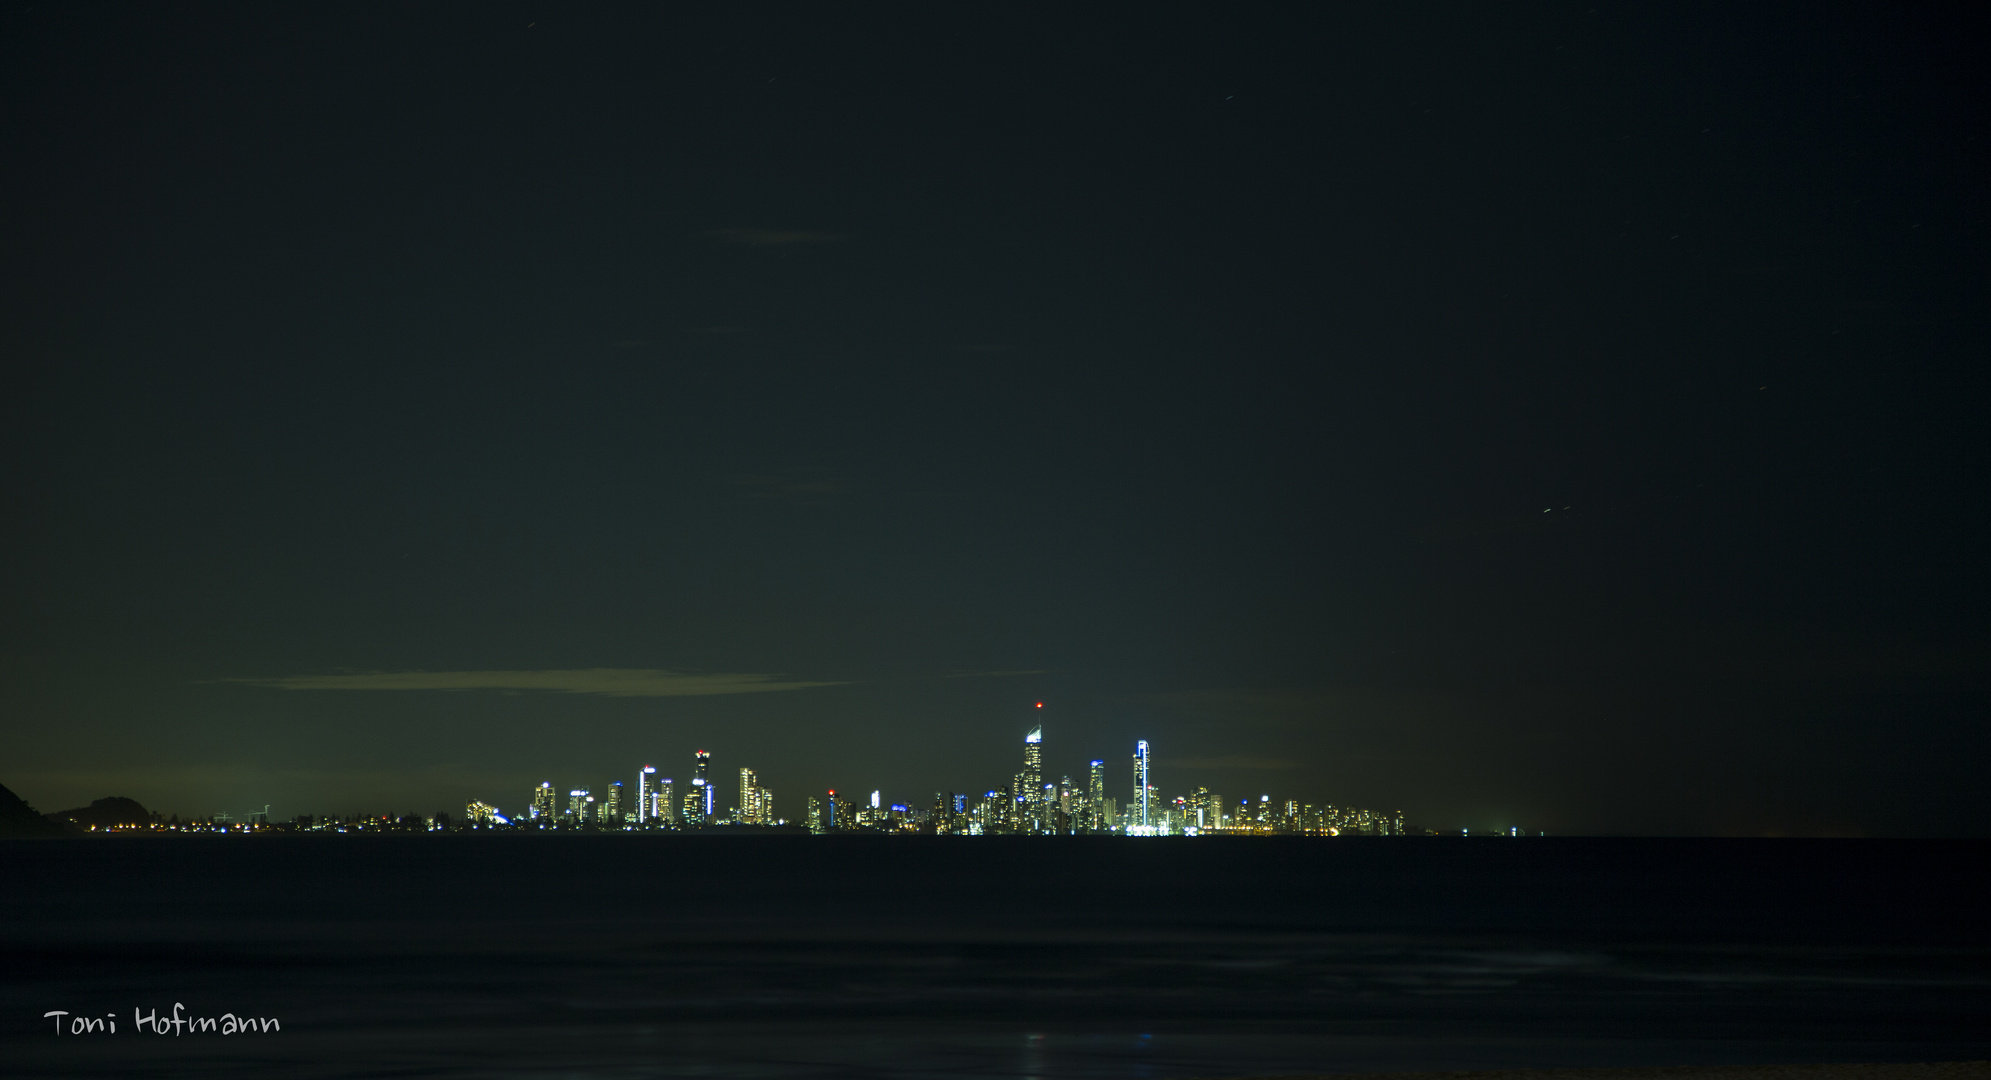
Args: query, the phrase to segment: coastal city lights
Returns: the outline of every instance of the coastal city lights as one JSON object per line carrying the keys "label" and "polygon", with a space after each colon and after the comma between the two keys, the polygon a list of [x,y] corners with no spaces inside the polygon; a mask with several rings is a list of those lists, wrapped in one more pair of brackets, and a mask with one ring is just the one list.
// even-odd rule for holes
{"label": "coastal city lights", "polygon": [[[630,768],[630,779],[574,787],[543,779],[522,792],[510,811],[488,798],[471,799],[460,814],[300,815],[278,821],[267,806],[239,817],[227,814],[184,820],[152,813],[130,799],[112,798],[54,816],[86,832],[224,833],[621,832],[758,831],[829,834],[1189,837],[1218,835],[1409,836],[1403,812],[1306,803],[1265,793],[1231,798],[1202,785],[1167,795],[1157,783],[1150,741],[1134,742],[1123,787],[1109,781],[1107,759],[1091,758],[1081,772],[1056,774],[1047,768],[1047,738],[1039,723],[1023,735],[1020,767],[1005,783],[978,791],[933,791],[909,798],[887,798],[883,789],[832,789],[783,805],[750,765],[730,768],[737,780],[723,785],[709,750],[693,751],[683,780],[650,762]],[[1529,835],[1509,827],[1496,835]]]}
{"label": "coastal city lights", "polygon": [[681,801],[671,798],[678,782],[647,763],[633,770],[635,799],[624,806],[618,780],[599,801],[585,788],[572,789],[563,805],[554,800],[555,783],[545,780],[528,791],[524,812],[508,815],[493,804],[475,800],[467,806],[461,827],[484,830],[676,831],[715,828],[802,828],[813,834],[852,833],[1051,836],[1058,835],[1193,836],[1215,834],[1362,835],[1405,836],[1404,814],[1330,805],[1317,806],[1263,794],[1232,799],[1203,787],[1166,797],[1154,781],[1149,741],[1137,740],[1131,755],[1131,781],[1124,797],[1109,794],[1105,760],[1093,759],[1077,782],[1071,775],[1047,777],[1044,728],[1037,724],[1023,738],[1021,767],[1005,784],[975,792],[933,791],[929,797],[897,801],[885,800],[882,790],[839,796],[835,788],[804,798],[796,819],[778,815],[774,793],[760,783],[754,768],[738,767],[738,781],[723,804],[710,770],[711,754],[701,749],[694,754],[692,776]]}

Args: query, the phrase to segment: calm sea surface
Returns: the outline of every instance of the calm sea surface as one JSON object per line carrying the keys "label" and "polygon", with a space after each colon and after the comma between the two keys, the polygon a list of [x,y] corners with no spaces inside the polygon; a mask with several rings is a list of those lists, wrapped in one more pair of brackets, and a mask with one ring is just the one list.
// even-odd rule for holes
{"label": "calm sea surface", "polygon": [[[17,1076],[1147,1078],[1334,1071],[1991,1058],[1991,845],[1973,842],[1404,839],[934,839],[615,836],[234,837],[0,842],[0,1073]],[[186,1015],[276,1017],[280,1034],[167,1036],[133,1031],[132,1011],[169,1013],[178,1002]],[[116,1017],[118,1033],[57,1036],[44,1011]]]}

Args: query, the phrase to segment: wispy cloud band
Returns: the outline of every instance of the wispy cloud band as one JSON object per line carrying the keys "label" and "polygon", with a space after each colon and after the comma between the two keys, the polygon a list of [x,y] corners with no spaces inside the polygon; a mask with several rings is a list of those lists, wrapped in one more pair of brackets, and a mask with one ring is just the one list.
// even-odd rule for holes
{"label": "wispy cloud band", "polygon": [[227,678],[218,681],[285,690],[412,691],[545,691],[623,697],[680,697],[772,692],[844,685],[840,682],[786,680],[777,675],[728,673],[688,674],[655,669],[592,668],[588,669],[378,672],[357,674]]}
{"label": "wispy cloud band", "polygon": [[1221,756],[1223,757],[1170,759],[1158,762],[1160,766],[1174,768],[1219,770],[1282,770],[1300,768],[1304,763],[1290,759],[1241,756]]}

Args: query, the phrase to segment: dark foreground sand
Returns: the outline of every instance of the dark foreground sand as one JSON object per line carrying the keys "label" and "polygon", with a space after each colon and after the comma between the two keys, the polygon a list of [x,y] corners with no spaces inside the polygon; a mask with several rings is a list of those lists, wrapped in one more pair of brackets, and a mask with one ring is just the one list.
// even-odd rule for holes
{"label": "dark foreground sand", "polygon": [[1991,1061],[1880,1064],[1824,1064],[1769,1066],[1702,1066],[1635,1068],[1513,1069],[1506,1070],[1410,1073],[1349,1074],[1267,1077],[1254,1080],[1991,1080]]}

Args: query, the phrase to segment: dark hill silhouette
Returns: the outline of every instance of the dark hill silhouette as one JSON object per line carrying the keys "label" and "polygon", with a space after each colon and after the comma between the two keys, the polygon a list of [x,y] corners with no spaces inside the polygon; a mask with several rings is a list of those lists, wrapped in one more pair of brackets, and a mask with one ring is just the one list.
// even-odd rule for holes
{"label": "dark hill silhouette", "polygon": [[89,806],[62,811],[48,816],[61,821],[69,821],[86,828],[93,826],[100,829],[121,825],[149,825],[153,817],[138,801],[124,797],[107,797],[93,801]]}
{"label": "dark hill silhouette", "polygon": [[68,831],[61,825],[49,820],[34,810],[32,806],[4,786],[0,786],[0,836],[16,837],[21,836],[46,836],[61,835]]}

